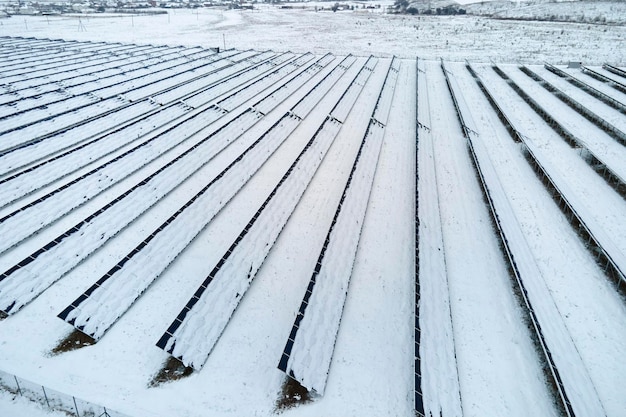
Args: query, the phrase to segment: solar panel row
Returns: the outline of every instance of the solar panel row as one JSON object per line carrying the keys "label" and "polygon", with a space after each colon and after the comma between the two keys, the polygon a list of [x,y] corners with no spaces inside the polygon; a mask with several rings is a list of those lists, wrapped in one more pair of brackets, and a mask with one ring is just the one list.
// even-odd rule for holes
{"label": "solar panel row", "polygon": [[[212,108],[208,108],[184,118],[157,135],[119,155],[115,158],[101,165],[30,203],[8,214],[0,220],[0,224],[30,208],[34,207],[73,185],[83,185],[85,179],[89,178],[93,181],[99,181],[93,174],[100,173],[104,168],[108,170],[107,178],[110,183],[105,189],[111,186],[118,179],[122,179],[129,174],[128,169],[134,172],[167,150],[175,146],[193,133],[190,127],[190,121],[195,120],[200,130],[206,125],[222,116],[224,112],[216,111]],[[0,251],[14,244],[36,230],[28,230],[27,226],[23,224],[19,232],[13,232],[11,239],[4,242],[0,247]],[[236,76],[228,80],[217,81],[213,84],[221,89],[231,88],[240,81]],[[93,189],[92,194],[88,195],[78,188],[73,188],[74,192],[85,194],[82,200],[92,197],[104,189],[100,184],[97,189]],[[70,209],[76,206],[71,197],[64,196],[62,200],[63,205]],[[54,212],[48,211],[45,215],[46,221],[37,227],[47,224],[55,218]],[[139,149],[149,149],[154,155],[147,158],[142,154],[138,153],[134,154]],[[132,154],[136,155],[137,162],[129,163],[127,157]],[[182,136],[174,129],[181,128],[186,132]],[[246,78],[249,75],[256,75],[254,71],[242,78]],[[160,149],[154,145],[158,145],[166,148]],[[119,163],[115,169],[113,164]],[[0,227],[10,227],[2,224]],[[63,213],[58,211],[57,216]],[[211,99],[215,98],[214,94]],[[109,135],[108,139],[112,139]]]}
{"label": "solar panel row", "polygon": [[[257,168],[247,168],[258,166],[274,152],[269,149],[274,149],[292,132],[298,122],[288,113],[279,120],[264,134],[260,137],[184,205],[138,246],[109,272],[109,277],[122,268],[128,260],[138,254],[154,239],[189,208],[201,198],[207,200],[203,195],[214,188],[221,189],[230,196],[213,199],[209,199],[214,208],[210,209],[206,208],[202,210],[205,214],[202,220],[203,224],[208,223],[213,216],[205,213],[216,213],[238,190],[228,186],[230,180],[226,180],[232,176],[245,175],[246,180],[235,181],[242,186]],[[80,330],[84,330],[84,318],[81,318],[81,322],[77,322],[75,316],[80,313],[75,312],[87,297],[81,297],[65,309],[59,316],[76,326]],[[147,277],[144,285],[148,285],[160,274],[162,267],[155,266],[153,261],[154,275]],[[251,151],[261,144],[263,147],[272,146],[263,152],[260,160]],[[97,339],[112,323],[107,323],[98,327],[98,334],[89,334]],[[330,87],[334,82],[333,78],[325,77],[326,82],[323,87],[319,83],[313,90]],[[164,264],[163,268],[180,253],[175,251],[168,252],[172,260],[160,259]],[[90,296],[108,277],[86,291],[84,295]],[[169,244],[168,238],[164,238],[160,241],[156,241],[155,245]],[[245,164],[238,164],[250,154],[250,161]],[[93,324],[95,320],[92,315],[86,320]],[[120,315],[124,313],[124,309],[120,309]],[[200,225],[198,231],[205,227]]]}
{"label": "solar panel row", "polygon": [[[108,115],[120,116],[124,110],[131,108],[134,104],[126,100],[119,99],[121,93],[132,90],[118,90],[109,92],[112,94],[102,96],[103,100],[82,106],[78,110],[83,109],[85,114],[82,118],[72,109],[63,110],[55,114],[40,118],[34,117],[34,121],[29,117],[25,123],[19,124],[2,132],[5,139],[1,145],[0,157],[22,148],[32,146],[44,140],[54,138],[65,132],[93,121],[98,121]],[[173,88],[171,74],[163,74],[167,78],[154,80],[151,82],[138,85],[131,89],[137,92],[144,92],[144,87],[160,82],[167,83],[163,88]],[[149,99],[152,93],[135,97],[135,102]],[[225,62],[227,58],[223,58],[222,70],[234,64]],[[205,75],[209,76],[215,74],[219,69],[213,69]],[[67,121],[58,118],[64,115],[68,116]],[[182,81],[177,84],[184,84],[188,81]],[[30,130],[23,131],[31,126]],[[16,133],[11,136],[7,133]]]}
{"label": "solar panel row", "polygon": [[[317,130],[249,221],[157,343],[157,346],[165,350],[181,360],[186,365],[201,368],[245,293],[309,184],[341,127],[341,123],[331,115],[337,107],[345,103],[350,111],[372,70],[363,65],[331,110],[331,113],[319,126]],[[208,285],[215,280],[221,280],[222,284],[218,289]],[[194,307],[201,310],[194,315],[188,315]],[[202,317],[201,321],[193,321],[194,317]],[[202,339],[202,343],[198,344],[191,341]],[[212,308],[216,305],[222,306],[217,311]],[[366,64],[372,64],[372,58]]]}
{"label": "solar panel row", "polygon": [[[22,267],[29,264],[40,255],[50,250],[60,243],[65,239],[80,229],[85,225],[92,223],[96,217],[100,215],[127,196],[133,191],[146,184],[159,173],[164,171],[168,167],[172,165],[186,156],[210,139],[222,133],[227,136],[229,135],[228,126],[237,126],[241,117],[247,114],[255,114],[250,110],[244,110],[241,114],[230,123],[217,130],[190,148],[185,152],[141,182],[91,215],[74,227],[48,244],[44,247],[13,267],[2,275],[3,279],[10,275]],[[303,83],[312,74],[308,74],[303,78],[299,76],[288,81],[287,84],[293,84],[297,86]],[[252,124],[259,117],[252,117]],[[237,96],[238,92],[231,94],[231,97]],[[229,141],[220,146],[225,146]],[[273,80],[269,76],[268,80]],[[299,67],[296,63],[295,68]],[[310,67],[316,64],[312,64]]]}
{"label": "solar panel row", "polygon": [[[185,61],[151,73],[150,78],[143,75],[110,87],[102,87],[101,90],[112,90],[103,94],[100,101],[61,111],[53,115],[32,119],[25,123],[19,121],[15,124],[11,125],[8,120],[0,121],[0,135],[4,136],[9,133],[23,130],[28,127],[44,122],[52,120],[66,114],[85,114],[85,120],[78,123],[84,123],[89,120],[93,120],[114,111],[120,107],[130,105],[130,102],[144,99],[152,95],[152,91],[146,92],[146,88],[155,88],[159,90],[181,83],[188,82],[185,78],[187,73],[201,69],[206,70],[205,74],[209,75],[218,70],[212,65],[221,56],[212,52],[205,52],[203,57],[192,64]],[[126,96],[134,93],[133,99],[126,102],[127,103],[116,101],[122,93]],[[0,151],[1,156],[15,149],[19,149],[19,145]],[[104,111],[99,108],[110,101],[112,107]],[[224,61],[221,65],[226,66],[233,64]],[[152,78],[161,74],[164,78]],[[139,80],[143,81],[138,84],[133,83]]]}
{"label": "solar panel row", "polygon": [[[507,259],[518,286],[542,352],[555,386],[562,411],[568,416],[583,415],[602,408],[597,392],[565,324],[551,296],[529,247],[514,214],[476,127],[472,124],[468,126],[465,120],[471,120],[471,112],[464,101],[463,95],[452,73],[447,72],[442,61],[441,66],[470,150],[476,172],[500,238]],[[523,137],[517,133],[519,139],[525,144]],[[511,124],[510,131],[518,132]],[[487,92],[482,80],[483,93]],[[492,96],[492,104],[496,103]]]}
{"label": "solar panel row", "polygon": [[[370,191],[384,134],[384,126],[373,118],[375,114],[385,121],[391,106],[391,101],[386,99],[388,94],[394,93],[400,62],[394,58],[389,67],[369,124],[358,151],[310,280],[278,365],[279,368],[308,389],[323,394],[341,317],[351,273],[351,266],[355,256]],[[315,341],[311,345],[307,341]]]}

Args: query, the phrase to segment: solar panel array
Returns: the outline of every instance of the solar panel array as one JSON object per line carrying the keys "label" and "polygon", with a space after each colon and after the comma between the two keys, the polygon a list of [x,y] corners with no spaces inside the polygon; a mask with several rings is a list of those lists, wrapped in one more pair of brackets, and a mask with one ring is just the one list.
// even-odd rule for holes
{"label": "solar panel array", "polygon": [[[324,394],[365,219],[401,71],[407,74],[406,60],[287,52],[226,50],[0,37],[0,236],[0,254],[4,263],[0,279],[0,319],[17,313],[78,266],[114,240],[122,248],[100,272],[63,303],[58,317],[98,341],[193,243],[230,205],[287,144],[294,149],[279,171],[237,225],[222,236],[227,242],[206,272],[185,278],[195,290],[183,296],[185,304],[155,344],[189,367],[202,368],[310,186],[333,146],[354,136],[354,156],[348,160],[326,223],[319,225],[325,231],[302,298],[293,308],[295,317],[277,367],[308,390]],[[480,113],[466,102],[462,81],[441,61],[442,76],[467,143],[475,172],[502,246],[504,260],[510,267],[554,384],[561,411],[570,416],[591,414],[603,408],[576,345],[543,280],[480,132]],[[432,135],[429,109],[416,109],[416,162],[427,179],[416,177],[414,330],[415,370],[414,398],[416,415],[429,415],[431,395],[447,405],[442,414],[461,415],[461,391],[452,328],[453,319],[444,253],[434,251],[444,246],[438,199],[424,203],[419,193],[438,196],[434,160],[436,135]],[[624,70],[610,65],[579,70],[602,86],[593,85],[568,69],[519,67],[520,75],[494,64],[491,69],[545,125],[552,129],[623,199],[625,190],[624,171],[606,143],[582,136],[543,103],[534,87],[542,87],[622,148],[626,142],[623,117],[626,107],[618,95],[626,92]],[[569,222],[618,290],[624,292],[626,260],[613,234],[593,214],[539,145],[522,133],[504,104],[469,62],[464,67],[505,128]],[[417,90],[427,91],[425,70],[417,63]],[[425,266],[437,271],[437,283],[419,272]],[[424,371],[437,365],[445,382]],[[421,93],[416,102],[430,108],[428,96]],[[576,95],[582,92],[597,101],[590,104]],[[420,239],[428,239],[431,245],[420,250]],[[532,89],[517,77],[530,77]],[[142,223],[151,214],[157,221]],[[622,114],[610,120],[613,111]]]}

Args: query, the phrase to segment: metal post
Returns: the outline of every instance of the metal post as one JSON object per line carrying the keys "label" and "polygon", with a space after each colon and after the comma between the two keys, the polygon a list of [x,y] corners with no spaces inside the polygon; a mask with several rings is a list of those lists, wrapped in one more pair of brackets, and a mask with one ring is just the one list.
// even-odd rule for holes
{"label": "metal post", "polygon": [[72,396],[72,397],[74,404],[76,412],[77,417],[80,417],[80,415],[77,407],[76,400],[74,396]]}
{"label": "metal post", "polygon": [[51,408],[49,402],[45,389],[45,388],[43,385],[42,388],[46,402],[48,406],[48,408]]}
{"label": "metal post", "polygon": [[20,395],[21,396],[23,395],[21,391],[21,389],[17,378],[14,374],[14,378],[17,386],[18,392]]}

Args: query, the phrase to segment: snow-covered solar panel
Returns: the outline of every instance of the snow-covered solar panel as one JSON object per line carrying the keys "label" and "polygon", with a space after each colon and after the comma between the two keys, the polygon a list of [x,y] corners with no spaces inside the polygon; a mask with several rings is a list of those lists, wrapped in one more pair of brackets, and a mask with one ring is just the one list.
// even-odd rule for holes
{"label": "snow-covered solar panel", "polygon": [[[209,153],[216,153],[230,142],[238,134],[226,125],[192,144],[183,152],[145,178],[87,217],[60,236],[0,276],[0,304],[9,305],[19,299],[18,309],[38,295],[49,285],[54,282],[70,269],[126,226],[134,219],[154,204],[164,195],[207,162],[206,156],[199,152],[193,152],[202,144],[207,144]],[[21,275],[33,273],[19,270],[34,260],[38,261],[29,267],[30,271],[37,271],[37,279],[33,279],[31,291],[26,293],[2,291],[2,280],[10,276],[13,281],[22,279]],[[189,133],[188,119],[178,122],[179,133],[174,127],[166,132],[172,137],[184,138],[183,132]],[[64,253],[67,261],[54,268],[46,267],[51,259],[62,257]],[[243,113],[239,119],[251,118],[251,124],[259,118],[252,112],[248,111]],[[183,170],[178,169],[177,162],[185,162],[188,155],[196,159],[195,164],[193,159],[187,164],[182,164]],[[207,112],[219,117],[223,114],[208,107]],[[170,174],[173,169],[178,175]],[[220,141],[220,135],[226,138]],[[152,187],[143,187],[149,183]],[[203,116],[201,112],[195,116]],[[205,121],[207,117],[198,119]],[[75,234],[81,230],[81,235]]]}
{"label": "snow-covered solar panel", "polygon": [[[88,160],[97,156],[106,150],[110,152],[118,141],[121,147],[129,137],[138,137],[143,125],[150,125],[159,126],[184,114],[189,109],[179,103],[174,103],[163,107],[161,111],[146,116],[134,121],[128,126],[109,133],[105,136],[101,135],[90,141],[36,165],[0,180],[0,185],[12,181],[11,185],[0,188],[0,200],[7,204],[24,195],[41,187],[79,167],[82,160]],[[281,78],[294,71],[297,66],[296,62],[292,62],[257,80],[254,84],[255,91],[261,91],[276,82],[276,78]],[[239,90],[225,98],[233,108],[243,104],[248,97]],[[220,90],[231,88],[239,82],[244,82],[244,72],[237,76],[221,82],[217,86]],[[205,120],[207,124],[213,118],[209,117]],[[211,90],[210,85],[206,87],[206,91]],[[24,174],[30,174],[20,179]],[[90,157],[81,156],[82,153]],[[100,140],[106,137],[106,141]]]}
{"label": "snow-covered solar panel", "polygon": [[[209,182],[197,193],[121,260],[97,283],[85,291],[86,297],[78,299],[60,313],[59,317],[96,339],[100,338],[162,272],[185,248],[194,238],[236,193],[297,126],[300,121],[286,114],[268,131],[260,137],[226,168]],[[116,305],[112,310],[108,305]]]}
{"label": "snow-covered solar panel", "polygon": [[615,89],[621,92],[626,94],[626,85],[620,78],[609,72],[601,68],[582,66],[582,72],[606,83],[610,85]]}
{"label": "snow-covered solar panel", "polygon": [[[285,65],[279,67],[261,79],[259,79],[248,85],[242,90],[240,95],[236,96],[228,97],[218,102],[217,105],[229,111],[230,111],[241,105],[241,103],[250,99],[263,91],[267,88],[269,83],[277,82],[308,61],[301,62],[299,58],[297,59]],[[282,64],[281,62],[272,62],[271,67]],[[311,59],[312,55],[308,58]]]}
{"label": "snow-covered solar panel", "polygon": [[[71,235],[87,224],[90,226],[94,226],[92,222],[96,217],[127,196],[135,189],[141,186],[152,177],[150,177],[148,177],[136,186],[130,189],[114,200],[56,239],[46,245],[41,249],[3,274],[0,281],[6,278],[44,254],[49,257],[53,254],[46,253],[62,242]],[[66,269],[55,272],[48,270],[48,273],[40,280],[44,282],[38,286],[40,289],[36,291],[31,290],[26,300],[23,299],[18,309],[29,300],[36,296],[49,285],[61,276]],[[80,253],[76,253],[73,257],[75,262],[87,255],[98,246],[104,243],[108,239],[103,239],[99,238],[96,246],[90,249],[90,245],[84,245],[84,240],[82,246],[78,246]],[[221,129],[216,133],[220,133],[226,138],[226,142],[219,146],[224,146],[237,135],[227,129]],[[105,234],[111,235],[116,233],[109,220],[105,225],[104,233],[101,237]],[[251,111],[244,111],[243,116],[252,116],[252,123],[260,117],[258,113]],[[215,112],[215,107],[209,107],[204,111],[214,112],[217,118],[224,113],[220,111]],[[4,303],[15,311],[15,300]],[[152,175],[154,176],[164,170],[169,165],[166,165]],[[183,126],[184,123],[189,121],[186,119],[178,122],[177,126]],[[174,163],[185,155],[185,153],[180,155],[169,164]],[[163,133],[175,133],[175,129],[171,128]],[[187,153],[196,149],[200,143],[189,149]],[[38,265],[47,265],[44,258]],[[20,296],[9,293],[8,297],[15,297]],[[150,202],[155,200],[147,198],[145,202]],[[187,132],[189,127],[185,123],[184,127]],[[203,140],[204,142],[213,136],[211,135]],[[22,274],[28,274],[28,271],[21,271]],[[125,155],[123,154],[115,159],[120,159]],[[240,92],[238,91],[231,95],[235,96]],[[202,121],[206,123],[206,114]],[[125,218],[124,220],[129,221],[133,219]],[[186,168],[193,167],[193,163]],[[245,127],[250,125],[244,122]],[[138,211],[142,212],[140,206]],[[15,275],[11,278],[16,279]],[[234,78],[230,80],[235,82]],[[134,208],[138,208],[135,204]],[[7,294],[5,293],[5,299]],[[100,233],[95,234],[100,235]]]}
{"label": "snow-covered solar panel", "polygon": [[[170,102],[164,102],[159,105],[149,98],[133,103],[126,103],[116,109],[87,118],[68,126],[49,132],[40,132],[41,126],[37,124],[27,128],[40,135],[28,141],[28,131],[18,130],[4,135],[5,139],[4,144],[6,149],[0,157],[2,161],[0,171],[8,172],[20,166],[19,161],[23,158],[18,152],[23,149],[33,162],[33,146],[45,140],[47,144],[41,150],[40,156],[45,156],[45,152],[57,152],[65,149],[69,146],[85,139],[92,137],[94,131],[102,131],[115,128],[125,122],[159,109],[166,105],[185,97],[186,91],[180,91],[175,95],[169,95]],[[197,103],[196,107],[201,107],[207,101],[221,94],[218,90],[232,88],[234,80],[228,78],[232,75],[228,69],[213,73],[198,86],[203,92],[203,97],[205,101]],[[65,118],[78,118],[71,111],[68,115],[55,118],[55,126]],[[120,100],[116,97],[109,98],[114,103]],[[4,155],[7,153],[18,153],[18,155]],[[7,157],[16,163],[7,162]],[[67,138],[61,139],[64,135]],[[49,150],[50,145],[53,149]]]}
{"label": "snow-covered solar panel", "polygon": [[[242,90],[238,90],[230,95],[229,97],[233,106],[236,103],[243,103],[247,98],[245,94]],[[232,77],[228,81],[219,83],[218,86],[221,88],[231,88],[240,83],[244,81],[238,79],[241,77]],[[205,110],[203,118],[200,123],[208,124],[212,120],[216,120],[217,117],[221,116],[223,112],[216,112],[212,109],[208,109],[214,117],[209,117]],[[261,78],[257,84],[263,88],[265,88],[275,82],[270,76],[266,76]],[[43,197],[42,197],[34,202],[30,203],[27,207],[31,207],[44,200],[52,196],[49,194]],[[168,138],[164,138],[165,143],[168,143],[170,147],[178,142],[175,138],[179,136],[173,136],[174,140]],[[291,66],[287,66],[282,68],[281,70],[277,70],[280,75],[285,74],[285,71],[289,71],[295,69]],[[114,141],[116,134],[108,134],[106,143],[109,144]],[[127,133],[125,130],[121,130],[118,135],[123,140]],[[75,182],[85,178],[91,174],[87,173],[82,176],[74,181]],[[2,192],[9,192],[12,190],[7,187],[2,188]],[[166,112],[163,110],[156,115],[158,116],[165,116]],[[38,174],[33,173],[33,175],[36,175],[37,179],[44,179],[46,178]],[[18,196],[13,195],[11,199],[7,195],[7,203]],[[154,138],[143,144],[138,145],[139,147],[144,146],[148,143],[152,142]],[[130,153],[135,152],[131,149],[121,156],[127,155]],[[182,125],[183,119],[176,124],[178,125]],[[10,214],[9,217],[14,215],[18,212],[13,212],[15,213]],[[189,125],[187,125],[185,130],[189,130]],[[175,134],[174,132],[170,132],[170,136]],[[46,216],[50,219],[50,212]],[[117,160],[121,160],[121,157],[118,157]],[[63,187],[67,189],[67,184]],[[22,207],[20,211],[24,209],[26,207]],[[114,172],[117,172],[117,169],[114,169]],[[180,138],[184,138],[184,136],[180,136]],[[91,171],[89,172],[93,173],[96,171]],[[176,105],[175,109],[179,107]],[[137,149],[137,145],[136,147],[132,149]],[[206,91],[210,91],[207,88]],[[2,182],[5,183],[4,179]],[[166,134],[169,132],[165,132]]]}
{"label": "snow-covered solar panel", "polygon": [[158,342],[157,345],[182,361],[186,365],[200,370],[238,305],[284,226],[340,128],[340,122],[327,118],[325,123],[312,139],[265,201],[251,219]]}
{"label": "snow-covered solar panel", "polygon": [[338,332],[353,265],[360,235],[385,131],[384,125],[372,119],[374,114],[385,115],[389,113],[391,101],[380,99],[395,89],[398,74],[396,57],[389,67],[370,122],[358,152],[331,225],[281,358],[278,367],[306,388],[320,394],[324,393],[336,338]]}
{"label": "snow-covered solar panel", "polygon": [[434,138],[430,130],[425,127],[431,125],[426,73],[420,68],[421,72],[417,76],[419,93],[417,106],[419,126],[417,145],[417,165],[419,172],[416,197],[416,278],[415,329],[415,410],[418,416],[442,415],[462,417],[461,395],[454,339],[450,297],[443,239],[443,233],[439,208],[439,193],[437,187],[437,175],[435,161]]}
{"label": "snow-covered solar panel", "polygon": [[37,79],[53,75],[66,73],[74,71],[80,71],[86,68],[92,68],[107,62],[111,57],[107,54],[99,54],[98,51],[80,51],[71,55],[71,62],[67,57],[63,56],[59,57],[58,54],[51,54],[50,59],[42,61],[38,60],[35,65],[27,65],[21,64],[11,69],[4,69],[1,74],[0,78],[0,82],[11,82],[15,80],[23,81],[29,79]]}
{"label": "snow-covered solar panel", "polygon": [[[234,195],[299,124],[301,120],[290,112],[285,115],[251,145],[236,159],[164,222],[161,226],[145,239],[128,255],[109,271],[108,276],[87,290],[83,295],[88,295],[73,303],[60,313],[58,316],[98,340],[107,330],[145,290]],[[324,93],[335,84],[336,78],[326,77],[312,89]],[[117,307],[112,311],[105,306],[113,299],[119,298],[119,294],[124,294],[121,300],[116,300]],[[304,97],[311,97],[308,93]],[[346,71],[342,68],[341,73]]]}
{"label": "snow-covered solar panel", "polygon": [[618,100],[603,92],[583,81],[571,75],[557,66],[546,63],[544,66],[547,70],[566,80],[573,85],[583,90],[587,93],[609,105],[622,113],[626,114],[626,105]]}
{"label": "snow-covered solar panel", "polygon": [[364,65],[363,69],[358,73],[356,78],[350,86],[344,93],[341,99],[331,111],[331,116],[343,124],[354,104],[354,102],[360,93],[363,87],[369,78],[370,75],[373,71],[379,59],[370,56]]}
{"label": "snow-covered solar panel", "polygon": [[625,83],[626,81],[626,71],[616,66],[608,64],[607,65],[606,63],[602,65],[602,68],[622,78]]}
{"label": "snow-covered solar panel", "polygon": [[342,60],[337,67],[336,67],[330,72],[304,97],[291,109],[292,113],[301,118],[303,118],[308,114],[327,92],[326,86],[334,84],[356,60],[356,58],[350,55]]}
{"label": "snow-covered solar panel", "polygon": [[[533,325],[541,344],[557,388],[562,406],[568,415],[593,415],[603,409],[592,380],[552,296],[525,238],[490,158],[478,131],[465,128],[464,130],[481,184],[484,191],[516,279],[521,289],[533,321]],[[461,122],[473,119],[469,107],[459,105],[462,93],[451,72],[443,70]]]}
{"label": "snow-covered solar panel", "polygon": [[[12,83],[13,88],[13,92],[20,92],[23,97],[29,97],[35,94],[39,90],[46,87],[50,88],[59,89],[59,82],[63,90],[89,83],[99,86],[103,83],[106,85],[107,78],[126,77],[126,71],[132,71],[138,69],[145,69],[162,61],[164,57],[178,53],[175,51],[171,51],[154,56],[153,50],[149,50],[144,53],[134,55],[130,58],[126,57],[120,57],[113,59],[108,59],[105,64],[98,65],[97,67],[87,71],[83,70],[79,72],[64,72],[60,73],[55,76],[48,76],[41,80],[23,79]],[[30,95],[21,93],[21,91],[32,91]],[[7,104],[11,101],[0,100],[1,104]]]}
{"label": "snow-covered solar panel", "polygon": [[[566,93],[560,88],[549,82],[527,66],[521,66],[519,70],[543,87],[544,91],[532,93],[540,100],[548,96],[555,96],[561,101],[575,110],[622,145],[626,146],[626,123],[623,114],[619,114],[613,109],[609,108],[603,103],[599,103],[593,98],[590,99],[588,95],[575,88]],[[534,85],[532,86],[536,91],[538,86]],[[580,98],[579,94],[583,94],[584,98]],[[523,90],[528,91],[528,86]],[[578,98],[573,97],[572,94]]]}
{"label": "snow-covered solar panel", "polygon": [[253,108],[263,114],[266,114],[278,104],[291,95],[307,81],[333,61],[335,57],[331,54],[327,54],[309,66],[302,72],[297,75],[293,78],[258,101],[253,106]]}
{"label": "snow-covered solar panel", "polygon": [[332,116],[334,110],[345,102],[349,112],[371,73],[370,69],[364,65],[331,110],[331,115],[325,119],[275,187],[192,297],[157,343],[157,345],[179,359],[186,365],[198,369],[202,367],[279,235],[341,128],[341,122]]}
{"label": "snow-covered solar panel", "polygon": [[[120,90],[116,90],[112,94],[93,104],[77,109],[70,109],[52,116],[41,118],[29,118],[25,116],[17,120],[13,120],[6,126],[0,120],[0,132],[4,137],[2,154],[10,152],[24,145],[28,145],[42,139],[28,139],[34,137],[45,137],[73,127],[83,125],[89,121],[97,119],[125,108],[132,104],[119,95]],[[160,78],[154,79],[150,77],[146,79],[140,77],[141,83],[128,86],[132,90],[124,90],[129,94],[137,101],[148,99],[149,95],[140,97],[135,90],[140,90],[147,85],[159,82]],[[186,64],[180,63],[166,68],[170,70]],[[164,89],[169,87],[166,85],[161,85]],[[211,58],[212,62],[218,58]],[[205,63],[197,66],[209,65]],[[122,88],[123,82],[118,88]]]}

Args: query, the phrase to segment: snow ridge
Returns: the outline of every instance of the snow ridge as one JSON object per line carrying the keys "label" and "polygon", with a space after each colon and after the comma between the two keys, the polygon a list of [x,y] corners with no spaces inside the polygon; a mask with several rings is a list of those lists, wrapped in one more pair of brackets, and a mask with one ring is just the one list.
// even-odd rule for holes
{"label": "snow ridge", "polygon": [[[77,71],[67,65],[57,67],[64,69],[59,72],[62,77],[51,77],[52,74],[45,74],[45,81],[37,82],[26,83],[27,77],[19,78],[18,87],[13,91],[19,98],[11,96],[0,97],[0,120],[18,114],[35,109],[43,104],[47,107],[46,111],[51,111],[51,105],[58,106],[78,97],[86,97],[96,101],[103,98],[94,93],[106,87],[108,80],[111,85],[116,85],[129,78],[129,73],[133,73],[146,75],[158,65],[147,66],[151,60],[159,62],[153,58],[150,52],[145,52],[140,49],[142,53],[132,56],[132,58],[124,57],[113,59],[107,57],[101,58],[101,62],[81,68]],[[84,69],[93,66],[98,67],[95,71],[85,72]],[[23,82],[27,87],[19,87]],[[119,72],[110,70],[117,68]],[[76,75],[68,75],[75,71]],[[143,48],[148,51],[153,48]],[[171,52],[167,55],[171,55],[175,52]],[[87,78],[85,81],[80,78]]]}
{"label": "snow ridge", "polygon": [[626,84],[623,83],[624,80],[620,77],[609,71],[605,71],[607,67],[605,63],[601,68],[592,68],[588,66],[582,66],[582,72],[592,77],[609,84],[612,88],[626,94]]}
{"label": "snow ridge", "polygon": [[[614,113],[611,109],[607,109],[603,107],[598,107],[596,111],[602,111],[602,117],[593,111],[588,107],[593,104],[593,99],[583,105],[570,94],[567,93],[558,88],[531,70],[526,66],[521,66],[520,70],[529,77],[536,81],[543,87],[557,97],[562,101],[567,104],[604,131],[622,145],[626,146],[626,135],[622,130],[626,124],[622,123],[623,119],[621,116],[617,118],[613,118]],[[614,125],[614,123],[619,123],[619,128]],[[584,98],[588,101],[588,96]],[[603,110],[609,110],[608,112]]]}
{"label": "snow ridge", "polygon": [[85,91],[92,91],[87,89],[104,82],[123,78],[124,73],[142,69],[146,69],[158,63],[173,59],[175,55],[180,56],[181,51],[171,47],[148,47],[136,49],[132,55],[122,54],[115,58],[107,57],[106,62],[99,65],[92,71],[84,71],[84,67],[79,71],[62,71],[57,77],[49,75],[42,79],[35,81],[26,77],[12,83],[14,96],[6,95],[0,98],[0,105],[5,105],[14,103],[18,104],[24,100],[28,103],[30,99],[42,94],[55,96],[54,93],[65,92],[75,95]]}
{"label": "snow ridge", "polygon": [[583,81],[582,81],[563,70],[553,65],[547,63],[543,65],[548,71],[552,72],[572,84],[598,99],[604,102],[622,113],[626,114],[626,105],[607,94],[603,92]]}

